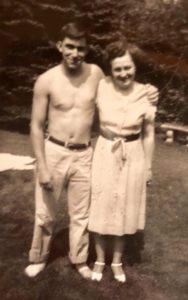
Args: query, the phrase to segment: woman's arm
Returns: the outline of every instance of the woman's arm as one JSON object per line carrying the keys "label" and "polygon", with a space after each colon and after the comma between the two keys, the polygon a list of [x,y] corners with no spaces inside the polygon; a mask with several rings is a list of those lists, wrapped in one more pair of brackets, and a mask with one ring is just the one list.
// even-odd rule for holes
{"label": "woman's arm", "polygon": [[152,176],[152,162],[154,150],[155,143],[154,142],[154,137],[155,133],[154,126],[154,117],[153,120],[145,120],[143,125],[142,132],[142,138],[144,151],[145,155],[146,169],[146,180],[148,184],[151,182]]}

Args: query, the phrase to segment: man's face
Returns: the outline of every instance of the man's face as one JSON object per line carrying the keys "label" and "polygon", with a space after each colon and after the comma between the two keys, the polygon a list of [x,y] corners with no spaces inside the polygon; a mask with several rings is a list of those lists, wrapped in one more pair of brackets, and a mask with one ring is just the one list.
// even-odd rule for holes
{"label": "man's face", "polygon": [[59,42],[58,46],[58,50],[62,53],[63,59],[64,62],[67,68],[71,70],[76,70],[80,67],[86,56],[87,52],[87,43],[85,38],[75,39],[74,39],[66,37],[65,38],[62,42]]}
{"label": "man's face", "polygon": [[135,74],[135,66],[133,61],[129,53],[127,51],[124,56],[118,57],[112,60],[111,63],[111,72],[113,79],[114,83],[121,89],[125,89],[129,88],[134,80]]}

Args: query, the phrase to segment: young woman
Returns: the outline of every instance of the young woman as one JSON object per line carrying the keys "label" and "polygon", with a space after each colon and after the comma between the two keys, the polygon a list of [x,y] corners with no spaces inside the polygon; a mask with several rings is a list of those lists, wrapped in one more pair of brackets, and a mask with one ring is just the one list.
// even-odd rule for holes
{"label": "young woman", "polygon": [[98,89],[97,104],[99,112],[100,126],[100,135],[97,142],[94,154],[92,174],[92,192],[89,223],[89,230],[95,233],[95,244],[97,257],[92,274],[92,280],[100,281],[105,264],[105,253],[106,235],[112,235],[114,244],[113,260],[111,266],[114,277],[118,282],[126,282],[126,276],[122,266],[122,256],[124,248],[124,241],[123,236],[126,234],[133,234],[138,230],[144,229],[145,221],[146,193],[146,183],[151,180],[151,173],[152,157],[154,146],[154,121],[156,109],[148,100],[147,85],[139,83],[135,81],[135,73],[136,69],[131,55],[127,49],[126,42],[122,41],[110,44],[107,48],[108,58],[111,70],[111,76],[101,80]]}

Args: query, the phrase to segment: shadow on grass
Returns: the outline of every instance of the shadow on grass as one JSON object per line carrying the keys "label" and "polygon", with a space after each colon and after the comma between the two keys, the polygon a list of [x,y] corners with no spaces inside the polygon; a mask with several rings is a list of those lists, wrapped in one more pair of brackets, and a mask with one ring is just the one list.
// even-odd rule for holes
{"label": "shadow on grass", "polygon": [[28,118],[20,117],[19,118],[15,118],[11,120],[10,119],[6,120],[0,120],[0,129],[9,131],[13,132],[17,132],[23,134],[29,134],[30,130],[30,120]]}
{"label": "shadow on grass", "polygon": [[69,249],[69,229],[67,228],[65,228],[59,231],[55,234],[53,239],[52,242],[50,253],[48,260],[48,264],[50,264],[55,260],[60,257],[64,257],[68,255]]}
{"label": "shadow on grass", "polygon": [[[128,265],[133,265],[136,263],[141,263],[141,252],[144,248],[144,232],[140,231],[139,230],[136,234],[132,235],[125,235],[124,238],[125,244],[125,248],[124,259]],[[64,257],[68,256],[69,248],[69,228],[64,228],[56,233],[53,239],[51,247],[50,255],[48,260],[48,264],[50,264],[55,260],[60,257]],[[111,236],[106,236],[106,241],[107,239],[106,246],[106,260],[107,264],[111,264],[113,252],[113,237]],[[94,262],[96,258],[93,234],[90,234],[89,243],[89,255],[88,260],[89,264]]]}

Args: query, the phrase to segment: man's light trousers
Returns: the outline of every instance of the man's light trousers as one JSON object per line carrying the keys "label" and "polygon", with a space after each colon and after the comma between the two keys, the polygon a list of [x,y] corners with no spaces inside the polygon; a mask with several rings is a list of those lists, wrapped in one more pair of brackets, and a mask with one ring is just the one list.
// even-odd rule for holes
{"label": "man's light trousers", "polygon": [[29,254],[29,258],[30,262],[37,263],[46,261],[48,257],[52,238],[53,230],[57,212],[57,205],[63,189],[66,184],[67,190],[68,212],[69,212],[70,222],[69,232],[70,248],[69,256],[72,263],[76,264],[86,262],[88,254],[88,233],[87,229],[88,223],[88,215],[90,200],[90,178],[91,172],[92,146],[84,150],[71,150],[53,143],[47,140],[45,143],[45,148],[46,160],[48,168],[52,177],[53,187],[53,191],[48,191],[41,187],[36,176],[36,183],[35,196],[36,206],[35,221],[32,245]]}

